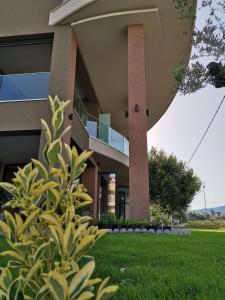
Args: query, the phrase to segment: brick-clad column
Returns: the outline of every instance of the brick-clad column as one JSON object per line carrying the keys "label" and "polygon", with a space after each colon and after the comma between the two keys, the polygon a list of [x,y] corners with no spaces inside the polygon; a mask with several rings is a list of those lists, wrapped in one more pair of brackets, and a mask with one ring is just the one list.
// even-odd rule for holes
{"label": "brick-clad column", "polygon": [[[73,112],[73,102],[74,98],[75,80],[76,69],[77,53],[77,41],[75,35],[72,30],[71,35],[69,49],[69,64],[67,72],[67,79],[66,90],[67,88],[66,95],[66,100],[71,100],[70,104],[69,105],[65,110],[64,123],[63,127],[65,128],[72,125],[72,120],[70,116]],[[68,132],[63,138],[63,143],[68,143],[66,144],[70,145],[71,136],[71,132]]]}
{"label": "brick-clad column", "polygon": [[145,66],[144,43],[144,26],[141,25],[128,26],[128,100],[129,122],[129,187],[130,209],[130,218],[147,219],[149,216],[149,182],[148,165],[147,142],[147,127],[146,104],[146,89]]}
{"label": "brick-clad column", "polygon": [[99,190],[98,167],[96,166],[92,167],[87,167],[85,171],[82,175],[82,179],[81,181],[84,185],[87,190],[87,193],[91,196],[93,200],[93,204],[91,205],[90,214],[93,218],[97,219],[98,217],[98,206]]}
{"label": "brick-clad column", "polygon": [[[75,81],[76,66],[77,52],[77,41],[74,33],[71,27],[67,25],[63,26],[58,26],[58,27],[54,34],[54,39],[53,44],[51,66],[50,71],[49,94],[54,97],[56,94],[62,100],[71,100],[70,105],[66,108],[63,129],[72,124],[70,116],[73,112],[73,104]],[[63,143],[70,145],[71,135],[70,131],[63,137]],[[42,149],[45,141],[42,133],[40,143],[39,156],[40,160],[42,157]],[[49,112],[49,118],[50,116],[50,110]]]}

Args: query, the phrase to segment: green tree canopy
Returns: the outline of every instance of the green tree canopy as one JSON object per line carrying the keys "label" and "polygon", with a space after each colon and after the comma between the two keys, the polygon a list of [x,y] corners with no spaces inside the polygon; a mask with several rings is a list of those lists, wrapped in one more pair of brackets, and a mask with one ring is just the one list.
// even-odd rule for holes
{"label": "green tree canopy", "polygon": [[179,213],[184,211],[188,208],[197,192],[201,189],[201,182],[199,178],[195,175],[193,169],[189,169],[184,162],[180,161],[173,155],[168,155],[163,151],[158,151],[154,148],[152,148],[149,154],[149,165],[150,187],[150,198],[153,203],[159,204],[166,210],[170,213]]}

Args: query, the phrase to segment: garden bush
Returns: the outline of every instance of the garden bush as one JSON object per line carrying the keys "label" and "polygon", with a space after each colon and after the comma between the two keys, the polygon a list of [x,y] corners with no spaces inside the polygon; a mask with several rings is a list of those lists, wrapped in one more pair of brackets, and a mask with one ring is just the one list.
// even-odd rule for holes
{"label": "garden bush", "polygon": [[224,220],[218,220],[214,219],[216,220],[204,220],[194,221],[190,221],[185,225],[190,228],[208,229],[225,229],[225,224]]}
{"label": "garden bush", "polygon": [[129,219],[125,220],[121,218],[119,220],[114,214],[110,213],[106,213],[108,214],[103,214],[97,224],[100,228],[106,228],[110,229],[121,228],[127,228],[125,229],[131,228],[135,229],[136,228],[146,228],[148,229],[153,228],[157,229],[162,227],[162,222],[164,226],[167,229],[169,224],[166,218],[163,219],[159,218],[154,218],[154,220],[153,221],[145,220],[133,219]]}
{"label": "garden bush", "polygon": [[[13,198],[4,206],[19,209],[18,213],[11,213],[6,210],[4,212],[5,221],[0,221],[0,229],[8,242],[8,250],[1,253],[1,256],[7,256],[9,260],[7,266],[0,269],[0,300],[36,300],[43,299],[66,300],[85,300],[93,298],[100,300],[107,299],[117,291],[118,286],[107,286],[109,278],[102,280],[98,278],[92,278],[95,267],[95,259],[87,254],[88,250],[92,247],[99,238],[105,234],[107,230],[100,230],[95,226],[89,226],[90,217],[77,215],[79,209],[91,204],[92,200],[86,191],[83,185],[79,184],[79,177],[85,171],[86,163],[92,152],[86,151],[79,155],[75,147],[70,148],[67,144],[62,145],[62,137],[71,128],[69,127],[62,131],[62,127],[64,119],[64,110],[70,101],[62,102],[56,97],[49,99],[52,113],[51,127],[42,119],[42,128],[47,141],[43,153],[45,164],[37,160],[33,160],[23,168],[19,168],[12,183],[0,183],[0,187],[10,193]],[[63,149],[67,154],[67,161],[62,155]]]}

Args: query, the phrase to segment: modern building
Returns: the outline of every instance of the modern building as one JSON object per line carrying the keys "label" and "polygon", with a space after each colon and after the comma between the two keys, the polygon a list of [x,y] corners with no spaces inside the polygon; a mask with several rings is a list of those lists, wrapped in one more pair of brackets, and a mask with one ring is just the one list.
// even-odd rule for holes
{"label": "modern building", "polygon": [[41,157],[43,142],[40,123],[41,118],[49,119],[48,95],[57,95],[62,99],[70,99],[71,103],[65,114],[65,127],[71,123],[72,129],[65,138],[66,142],[77,146],[78,150],[90,149],[94,151],[93,157],[89,160],[87,169],[81,180],[86,186],[94,201],[91,212],[97,219],[102,212],[113,211],[119,216],[138,218],[149,218],[149,177],[147,161],[147,132],[163,115],[175,96],[173,76],[170,72],[180,59],[190,55],[191,46],[192,20],[180,20],[173,0],[19,0],[1,0],[0,7],[0,180],[9,180],[18,165],[23,165],[29,162],[31,158]]}

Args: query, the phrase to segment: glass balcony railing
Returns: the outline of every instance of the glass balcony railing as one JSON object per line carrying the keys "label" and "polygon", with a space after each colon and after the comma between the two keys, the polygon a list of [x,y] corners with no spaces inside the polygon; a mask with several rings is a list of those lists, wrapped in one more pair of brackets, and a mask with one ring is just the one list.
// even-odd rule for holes
{"label": "glass balcony railing", "polygon": [[0,101],[7,101],[24,100],[33,99],[31,100],[39,99],[43,99],[48,97],[49,73],[47,72],[43,72],[41,73],[34,73],[18,74],[4,75],[0,75]]}
{"label": "glass balcony railing", "polygon": [[89,135],[95,138],[100,140],[118,150],[123,153],[127,155],[129,155],[129,142],[126,138],[106,124],[102,122],[101,122],[96,118],[88,113],[84,105],[77,92],[75,94],[74,104],[74,108],[76,112],[80,118],[81,121],[85,127]]}

